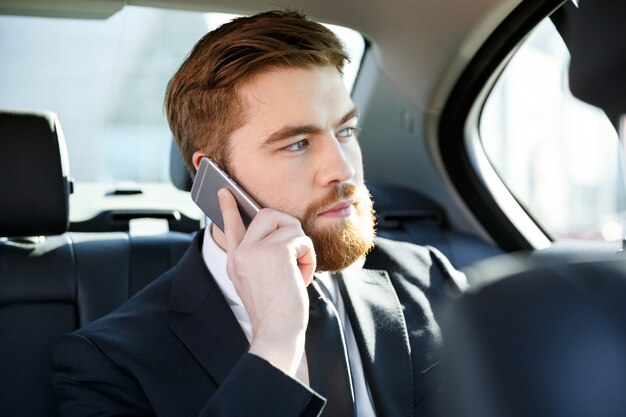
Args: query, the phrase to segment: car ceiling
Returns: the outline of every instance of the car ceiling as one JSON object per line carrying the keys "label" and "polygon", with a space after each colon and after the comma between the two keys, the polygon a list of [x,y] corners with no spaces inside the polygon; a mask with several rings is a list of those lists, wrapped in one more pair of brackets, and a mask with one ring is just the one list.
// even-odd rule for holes
{"label": "car ceiling", "polygon": [[250,14],[268,9],[285,7],[304,10],[309,17],[319,21],[350,27],[363,33],[371,43],[372,49],[379,66],[394,83],[398,92],[405,94],[407,99],[423,112],[436,114],[440,112],[453,85],[467,63],[487,37],[504,18],[519,4],[519,0],[396,0],[391,3],[387,1],[338,0],[289,0],[260,2],[256,0],[147,0],[127,1],[105,0],[0,0],[0,13],[68,17],[106,18],[126,5],[132,5],[191,10]]}

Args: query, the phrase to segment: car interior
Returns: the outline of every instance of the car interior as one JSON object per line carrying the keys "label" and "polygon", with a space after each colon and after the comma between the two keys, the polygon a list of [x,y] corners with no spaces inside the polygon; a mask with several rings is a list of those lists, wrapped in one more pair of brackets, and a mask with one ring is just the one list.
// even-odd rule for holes
{"label": "car interior", "polygon": [[[493,416],[504,415],[598,416],[626,409],[619,387],[625,387],[623,350],[626,343],[619,295],[623,294],[622,264],[617,254],[622,248],[626,201],[617,133],[624,102],[606,98],[626,85],[624,78],[591,77],[580,62],[606,62],[608,67],[617,65],[605,55],[584,59],[595,47],[574,54],[588,29],[576,13],[585,9],[576,2],[559,0],[400,1],[389,4],[344,0],[334,3],[293,0],[280,5],[303,10],[313,20],[354,30],[364,44],[350,91],[361,113],[359,141],[363,152],[366,179],[377,214],[377,236],[435,247],[468,276],[470,293],[447,311],[445,333],[451,342],[449,371],[457,401],[441,415]],[[176,264],[205,220],[189,197],[192,181],[167,128],[161,107],[165,84],[177,67],[164,65],[168,58],[179,65],[185,55],[169,55],[170,28],[180,29],[183,17],[208,22],[210,13],[251,14],[277,6],[248,0],[144,0],[0,1],[0,54],[8,64],[0,79],[0,225],[0,416],[56,416],[56,399],[50,379],[52,347],[61,336],[107,314]],[[539,54],[559,50],[551,36],[557,36],[577,64],[569,78],[579,83],[576,95],[603,110],[570,110],[576,119],[598,121],[600,127],[572,127],[561,136],[576,142],[574,131],[604,130],[615,143],[591,147],[601,158],[613,152],[611,162],[588,163],[611,168],[610,182],[594,169],[583,170],[577,161],[590,155],[588,148],[570,151],[550,145],[557,154],[574,155],[564,171],[554,171],[557,164],[539,144],[545,136],[538,135],[529,151],[518,146],[531,140],[527,134],[545,128],[547,136],[559,136],[552,125],[570,123],[555,107],[553,116],[539,109],[542,99],[531,97],[526,108],[514,99],[530,88],[511,84],[508,73],[520,56],[532,59],[516,73],[538,73],[539,79],[563,89],[563,67]],[[156,19],[132,48],[120,40],[99,42],[64,27],[116,22],[120,31],[132,32],[141,11],[165,15]],[[100,105],[73,92],[72,83],[81,92],[90,92],[99,81],[88,61],[113,58],[104,69],[106,97],[125,90],[129,97]],[[44,55],[24,61],[42,35],[50,37],[45,24],[62,34],[57,39],[75,39],[68,53],[61,43]],[[161,97],[154,113],[137,113],[137,118],[162,127],[126,130],[145,96]],[[136,68],[164,62],[155,92]],[[566,171],[576,177],[579,194],[564,192],[554,178]],[[109,142],[94,144],[99,119],[120,122],[101,136]],[[145,157],[165,160],[155,177],[149,177]],[[155,36],[159,49],[148,53],[140,47],[149,35]],[[107,73],[114,65],[126,68],[121,81]],[[533,36],[549,41],[529,53],[523,44],[538,42]],[[491,137],[514,137],[518,141],[507,145],[494,142]],[[582,339],[594,341],[574,350],[563,349]],[[502,402],[492,387],[510,387]],[[121,166],[122,174],[104,173],[109,165]],[[615,32],[595,42],[626,38]],[[142,59],[127,65],[121,61],[132,54]],[[84,123],[86,136],[73,136]],[[498,88],[507,81],[510,97]],[[609,387],[599,397],[593,387]],[[193,41],[185,41],[183,54],[193,46]],[[144,135],[132,147],[133,135]],[[528,166],[516,164],[528,155]],[[513,352],[518,367],[509,366]],[[539,381],[530,392],[528,380]],[[541,83],[536,90],[553,91]],[[591,78],[605,83],[583,83]],[[576,324],[562,328],[564,320]]]}
{"label": "car interior", "polygon": [[[543,259],[539,250],[523,263],[510,258],[488,261],[475,272],[489,278],[468,291],[459,301],[450,305],[442,328],[448,339],[446,369],[450,400],[439,415],[487,416],[613,416],[626,414],[626,403],[623,393],[626,382],[624,355],[626,348],[626,328],[623,298],[626,293],[626,266],[623,250],[610,254],[588,250],[585,256]],[[626,107],[626,78],[624,74],[626,32],[620,22],[626,11],[624,3],[599,0],[580,4],[580,13],[574,15],[568,29],[571,57],[569,69],[570,89],[575,96],[604,110],[617,127],[623,126]]]}

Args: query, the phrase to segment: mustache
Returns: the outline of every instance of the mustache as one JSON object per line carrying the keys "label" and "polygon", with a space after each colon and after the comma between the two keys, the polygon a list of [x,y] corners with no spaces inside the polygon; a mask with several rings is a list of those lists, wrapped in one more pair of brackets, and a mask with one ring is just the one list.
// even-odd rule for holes
{"label": "mustache", "polygon": [[362,200],[363,196],[369,196],[369,193],[363,185],[359,186],[349,183],[341,183],[333,187],[327,195],[310,204],[305,211],[302,221],[308,220],[329,209],[329,208],[340,200],[348,198],[354,198],[357,205]]}

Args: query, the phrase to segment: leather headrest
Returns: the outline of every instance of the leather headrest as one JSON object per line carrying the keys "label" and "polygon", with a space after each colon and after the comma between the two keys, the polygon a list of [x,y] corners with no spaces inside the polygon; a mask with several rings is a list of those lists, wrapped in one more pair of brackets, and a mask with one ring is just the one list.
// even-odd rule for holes
{"label": "leather headrest", "polygon": [[366,183],[373,200],[374,207],[378,215],[378,224],[379,228],[397,227],[401,222],[411,220],[429,218],[440,224],[445,223],[445,217],[443,209],[434,201],[425,195],[415,190],[400,186],[389,184]]}
{"label": "leather headrest", "polygon": [[563,263],[529,269],[471,289],[465,296],[448,304],[443,310],[440,322],[445,344],[443,366],[447,380],[438,416],[489,417],[523,417],[626,416],[626,398],[623,393],[626,382],[626,324],[626,307],[623,300],[626,295],[626,263],[623,257],[614,254],[609,260]]}
{"label": "leather headrest", "polygon": [[56,114],[46,111],[22,111],[2,110],[0,114],[0,189],[2,193],[2,199],[0,203],[0,237],[18,237],[62,234],[67,230],[69,215],[69,196],[71,189],[69,178],[69,167],[64,138]]}
{"label": "leather headrest", "polygon": [[613,0],[581,0],[579,9],[573,14],[570,37],[568,44],[571,54],[571,62],[569,72],[571,92],[578,98],[605,110],[614,122],[620,114],[626,113],[626,27],[623,22],[626,17],[626,2]]}
{"label": "leather headrest", "polygon": [[170,156],[170,178],[175,187],[183,191],[191,191],[193,180],[183,160],[179,149],[174,141],[172,141]]}

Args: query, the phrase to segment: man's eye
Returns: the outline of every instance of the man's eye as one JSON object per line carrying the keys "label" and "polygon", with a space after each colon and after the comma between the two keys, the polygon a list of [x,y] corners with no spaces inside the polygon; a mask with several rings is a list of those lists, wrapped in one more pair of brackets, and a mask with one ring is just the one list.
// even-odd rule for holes
{"label": "man's eye", "polygon": [[284,149],[288,151],[295,152],[300,151],[306,148],[308,144],[308,140],[304,139],[303,139],[286,146]]}
{"label": "man's eye", "polygon": [[337,137],[346,138],[352,137],[356,137],[357,136],[360,129],[356,127],[349,127],[339,131],[337,134]]}

